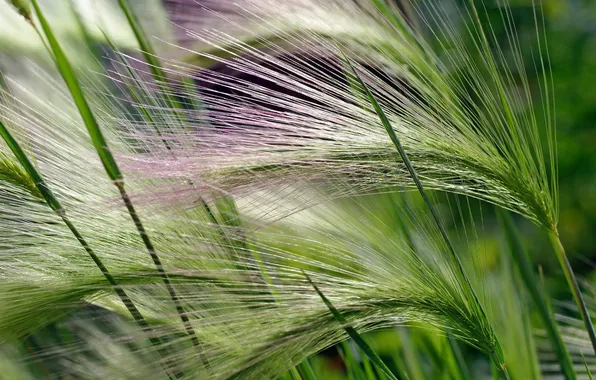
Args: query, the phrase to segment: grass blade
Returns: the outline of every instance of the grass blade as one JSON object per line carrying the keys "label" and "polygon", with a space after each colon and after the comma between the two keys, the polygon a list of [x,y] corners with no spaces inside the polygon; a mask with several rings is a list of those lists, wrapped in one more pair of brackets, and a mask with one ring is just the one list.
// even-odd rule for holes
{"label": "grass blade", "polygon": [[94,146],[98,153],[106,171],[111,180],[116,181],[122,181],[122,176],[118,167],[109,149],[106,141],[83,93],[77,78],[71,65],[55,37],[36,0],[32,0],[31,2],[48,42],[53,55],[55,63],[69,90],[91,137]]}
{"label": "grass blade", "polygon": [[[106,279],[110,284],[135,321],[142,330],[146,332],[151,342],[156,348],[162,357],[166,357],[165,351],[161,348],[159,339],[153,337],[148,323],[136,307],[131,299],[103,263],[68,217],[65,210],[48,186],[41,174],[36,168],[16,140],[2,121],[0,121],[0,134],[19,162],[33,181],[43,199],[48,205],[62,220],[93,261]],[[168,374],[170,377],[169,371],[164,368]]]}
{"label": "grass blade", "polygon": [[[143,56],[148,65],[154,79],[158,85],[163,85],[167,86],[168,82],[167,76],[159,59],[158,59],[154,49],[146,35],[131,7],[127,0],[117,0],[134,34]],[[167,90],[163,95],[163,97],[169,107],[181,110],[185,107]]]}
{"label": "grass blade", "polygon": [[404,326],[399,326],[396,330],[397,335],[401,345],[403,358],[403,377],[412,380],[421,380],[425,379],[425,373],[421,365],[419,358],[419,351]]}
{"label": "grass blade", "polygon": [[[157,84],[165,87],[169,87],[168,77],[163,68],[162,62],[158,59],[154,49],[141,25],[127,0],[118,0],[121,9],[125,15],[129,24],[136,38],[145,60],[148,64],[154,80]],[[244,252],[250,252],[256,262],[259,263],[259,271],[264,280],[271,286],[272,282],[268,275],[263,262],[257,252],[249,248],[245,238],[244,234],[240,234],[240,239],[233,239],[231,247],[233,251]],[[224,201],[219,204],[225,204],[229,207],[217,208],[220,213],[226,220],[226,224],[237,228],[241,228],[239,214],[234,200],[230,196],[225,196]],[[185,108],[183,104],[176,98],[173,91],[165,91],[160,94],[167,106],[180,111],[174,113],[181,122],[185,120],[182,113]],[[210,207],[199,193],[200,202],[219,232],[226,240],[230,240],[214,215]],[[167,150],[176,158],[167,141],[162,139]],[[195,188],[193,183],[189,178],[187,181],[191,187]],[[161,134],[157,127],[155,127],[157,133],[161,139]],[[131,72],[131,78],[136,77]],[[188,82],[183,85],[188,87]],[[270,290],[274,296],[274,290]],[[227,219],[225,214],[230,215]],[[135,92],[131,88],[131,93]],[[236,252],[234,256],[239,256]]]}
{"label": "grass blade", "polygon": [[317,380],[317,377],[310,364],[309,359],[307,359],[300,363],[297,367],[297,368],[301,374],[302,377],[306,380]]}
{"label": "grass blade", "polygon": [[164,72],[161,64],[157,57],[151,44],[147,38],[136,16],[127,0],[118,0],[120,7],[125,15],[128,22],[133,32],[141,50],[144,58],[149,65],[149,68],[153,75],[155,80],[159,82],[163,82],[167,80],[167,78]]}
{"label": "grass blade", "polygon": [[585,359],[583,352],[581,352],[582,359],[583,359],[587,374],[589,378],[589,380],[593,380],[593,377],[589,368],[587,361]]}
{"label": "grass blade", "polygon": [[[549,230],[548,235],[569,287],[583,320],[595,353],[596,353],[596,332],[593,325],[572,268],[567,257],[556,228],[556,223],[552,223],[553,229]],[[469,3],[478,26],[480,35],[487,60],[494,77],[498,79],[498,73],[488,40],[482,26],[479,15],[473,0],[470,0]],[[502,84],[500,80],[494,80],[508,124],[512,126],[515,125],[515,119]],[[520,135],[520,147],[524,145]],[[540,61],[543,68],[544,64],[542,58]],[[535,22],[537,23],[536,14],[534,11]],[[553,188],[557,184],[553,182]],[[549,100],[547,97],[547,105]]]}
{"label": "grass blade", "polygon": [[296,368],[294,366],[289,372],[292,380],[303,380],[300,374]]}
{"label": "grass blade", "polygon": [[[355,353],[348,341],[342,341],[341,344],[340,357],[341,357],[346,368],[346,376],[348,380],[367,379],[367,375],[361,366],[359,360],[355,358]],[[363,356],[366,357],[366,355]]]}
{"label": "grass blade", "polygon": [[55,62],[70,92],[81,115],[92,140],[94,146],[99,155],[107,174],[117,187],[122,199],[155,266],[162,280],[166,287],[187,332],[195,346],[199,348],[200,344],[188,317],[185,312],[163,265],[124,187],[124,180],[119,168],[108,147],[107,143],[95,118],[88,104],[71,65],[54,35],[36,0],[32,0],[33,7],[37,15],[54,57]]}
{"label": "grass blade", "polygon": [[531,263],[526,250],[523,245],[517,229],[511,216],[508,212],[498,209],[498,216],[505,233],[510,253],[520,273],[525,285],[529,292],[537,308],[538,312],[557,355],[558,360],[566,379],[571,380],[575,380],[576,376],[570,356],[559,330],[550,310],[546,296],[542,290],[539,279],[532,269]]}
{"label": "grass blade", "polygon": [[376,353],[353,327],[347,325],[344,317],[332,304],[319,289],[316,285],[306,273],[302,271],[308,281],[313,287],[330,311],[335,319],[340,323],[348,335],[360,348],[366,356],[392,380],[398,380],[395,376]]}
{"label": "grass blade", "polygon": [[[487,316],[474,290],[461,262],[441,221],[439,216],[430,200],[399,139],[387,117],[370,90],[349,59],[344,55],[343,57],[349,66],[360,85],[362,87],[391,140],[396,148],[416,186],[425,203],[430,211],[439,231],[443,238],[456,265],[470,292],[473,296],[475,303],[482,315]],[[501,361],[496,364],[501,370],[505,379],[509,378],[508,372]],[[490,354],[493,360],[503,356],[501,353],[495,354],[494,352]],[[497,341],[496,347],[500,346]]]}
{"label": "grass blade", "polygon": [[452,354],[454,358],[455,366],[457,368],[459,379],[464,380],[471,380],[472,378],[468,368],[465,362],[465,360],[457,341],[449,333],[447,339]]}

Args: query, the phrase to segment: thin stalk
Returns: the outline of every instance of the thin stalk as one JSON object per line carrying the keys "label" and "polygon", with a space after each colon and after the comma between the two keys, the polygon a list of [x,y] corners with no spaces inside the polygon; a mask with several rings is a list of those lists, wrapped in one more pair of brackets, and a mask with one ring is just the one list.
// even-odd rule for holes
{"label": "thin stalk", "polygon": [[373,368],[370,361],[367,356],[362,356],[361,361],[362,359],[362,365],[364,369],[364,373],[366,374],[367,379],[374,380],[377,378],[377,377]]}
{"label": "thin stalk", "polygon": [[560,365],[564,375],[567,380],[575,380],[576,376],[570,356],[556,323],[553,318],[546,295],[542,289],[539,279],[532,268],[531,261],[525,248],[522,243],[519,233],[509,212],[497,208],[499,220],[505,233],[510,253],[521,275],[523,281],[530,294],[545,328],[548,336],[555,351]]}
{"label": "thin stalk", "polygon": [[584,352],[580,352],[586,369],[589,380],[593,380],[593,377],[591,373],[590,369],[583,353]]}
{"label": "thin stalk", "polygon": [[82,35],[86,45],[92,55],[96,59],[93,61],[99,64],[99,59],[103,55],[99,45],[97,40],[90,34],[88,27],[82,18],[80,13],[75,4],[75,0],[70,0],[69,5],[78,27]]}
{"label": "thin stalk", "polygon": [[458,345],[456,340],[448,332],[447,339],[448,343],[451,351],[454,358],[455,366],[457,368],[458,374],[460,380],[471,380],[472,378],[460,348]]}
{"label": "thin stalk", "polygon": [[553,231],[549,231],[549,238],[556,255],[564,274],[577,306],[589,336],[594,351],[596,354],[596,333],[578,283],[572,268],[569,262],[564,248],[561,242],[557,230]]}
{"label": "thin stalk", "polygon": [[171,282],[165,270],[160,258],[155,249],[139,217],[137,212],[126,191],[123,182],[116,182],[116,186],[117,186],[123,201],[151,258],[162,280],[166,287],[169,294],[184,325],[188,335],[190,336],[195,346],[200,347],[200,343],[197,338],[189,319]]}
{"label": "thin stalk", "polygon": [[[116,181],[122,178],[120,171],[113,157],[108,148],[107,143],[91,110],[82,91],[71,65],[54,35],[46,19],[38,5],[37,0],[30,0],[32,4],[49,44],[49,51],[72,96],[75,103],[91,137],[93,145],[97,151],[103,165],[111,180]],[[41,34],[35,24],[31,24],[38,33]]]}
{"label": "thin stalk", "polygon": [[155,54],[152,46],[142,28],[127,0],[117,0],[122,10],[125,15],[138,43],[144,58],[148,64],[151,71],[156,81],[161,82],[166,81],[167,79],[160,62]]}
{"label": "thin stalk", "polygon": [[[367,376],[356,357],[352,348],[349,341],[342,341],[340,355],[346,367],[347,380],[353,380],[366,379]],[[366,357],[366,355],[363,356]]]}
{"label": "thin stalk", "polygon": [[[147,334],[150,341],[156,348],[162,358],[168,357],[166,351],[161,347],[159,339],[152,336],[152,331],[148,323],[136,307],[131,299],[110,272],[80,233],[68,217],[64,208],[48,186],[41,174],[36,168],[16,140],[1,120],[0,122],[0,134],[19,162],[31,178],[45,201],[55,214],[60,217],[65,224],[90,257],[114,290],[135,321],[143,331]],[[165,367],[164,369],[171,379],[171,375]]]}
{"label": "thin stalk", "polygon": [[[142,54],[149,67],[149,68],[155,81],[159,86],[161,84],[167,87],[168,83],[168,79],[163,67],[154,50],[152,45],[146,35],[131,7],[127,0],[118,0],[120,7],[125,15],[139,45]],[[184,109],[183,105],[167,90],[164,94],[164,99],[169,107],[180,110]]]}
{"label": "thin stalk", "polygon": [[[461,350],[456,340],[447,329],[445,331],[449,347],[454,360],[454,365],[457,369],[460,380],[466,380],[471,379],[471,375],[463,357]],[[416,248],[412,236],[405,222],[405,220],[398,215],[397,216],[399,228],[403,234],[405,242],[409,249],[415,252]],[[404,194],[401,198],[404,207],[407,207],[407,199]],[[415,372],[418,379],[424,377],[420,375],[423,372],[419,369]],[[406,334],[402,333],[404,337],[407,338]],[[414,357],[412,360],[416,361]]]}
{"label": "thin stalk", "polygon": [[406,330],[406,328],[400,325],[396,330],[399,336],[399,340],[402,346],[403,354],[405,362],[404,368],[407,368],[407,372],[404,377],[414,380],[421,380],[425,379],[424,371],[418,358],[418,352]]}
{"label": "thin stalk", "polygon": [[[146,34],[127,0],[118,0],[121,9],[125,15],[139,45],[141,52],[151,71],[153,78],[157,85],[164,86],[162,97],[168,107],[179,111],[174,114],[181,123],[185,121],[182,113],[184,107],[169,90],[169,82],[168,77]],[[145,244],[173,300],[188,333],[196,346],[200,348],[200,343],[196,336],[192,327],[179,302],[174,289],[171,285],[166,273],[162,268],[157,256],[150,242]],[[201,205],[222,238],[230,243],[231,248],[235,252],[236,248],[222,227],[208,204],[197,190],[197,194]],[[240,249],[249,250],[259,266],[259,270],[274,297],[275,293],[272,287],[272,283],[260,257],[256,251],[249,249],[243,236]],[[155,127],[156,132],[161,139],[165,147],[175,160],[178,160],[168,141],[164,138],[148,112],[143,108],[144,115]],[[131,214],[139,231],[142,237],[144,229],[132,205],[127,204],[128,211],[133,210]],[[191,188],[196,189],[194,182],[190,179],[186,180]],[[135,76],[128,66],[124,64],[132,78],[136,80]],[[125,195],[124,188],[119,188],[124,201]],[[234,216],[239,217],[236,208],[233,203]],[[137,99],[135,91],[130,89],[132,96]],[[209,367],[208,362],[203,358],[205,365]],[[130,204],[130,199],[127,197]]]}
{"label": "thin stalk", "polygon": [[289,372],[292,379],[293,380],[303,380],[300,374],[296,368],[294,366]]}
{"label": "thin stalk", "polygon": [[[548,232],[551,243],[556,254],[567,281],[583,320],[595,353],[596,353],[596,333],[583,298],[578,284],[571,266],[566,256],[565,249],[561,243],[556,227]],[[496,76],[497,70],[486,35],[483,30],[478,13],[473,0],[469,0],[470,4],[481,35],[484,48],[490,68]],[[495,82],[507,120],[510,125],[515,125],[515,121],[512,110],[509,105],[505,91],[500,81],[495,80]]]}
{"label": "thin stalk", "polygon": [[140,219],[124,187],[124,179],[95,118],[89,106],[71,65],[54,35],[36,0],[30,0],[32,4],[54,56],[56,65],[64,80],[73,98],[103,165],[108,176],[117,187],[133,221],[151,257],[162,280],[166,286],[172,300],[189,336],[195,346],[200,347],[200,343],[175,291]]}
{"label": "thin stalk", "polygon": [[343,316],[333,305],[304,271],[302,271],[307,280],[328,308],[333,316],[342,326],[348,335],[360,348],[367,357],[392,380],[398,380],[395,376],[378,355],[368,344],[355,329],[347,324],[347,322]]}
{"label": "thin stalk", "polygon": [[503,356],[496,353],[498,352],[494,351],[490,353],[491,360],[493,364],[493,366],[497,369],[497,373],[496,378],[503,377],[508,380],[510,380],[510,377],[506,368],[506,366],[502,358],[502,357]]}
{"label": "thin stalk", "polygon": [[[142,54],[149,67],[154,80],[159,85],[163,85],[166,90],[162,95],[163,99],[168,107],[179,110],[181,113],[185,107],[172,95],[173,91],[168,91],[169,83],[168,77],[161,62],[158,58],[152,45],[141,25],[129,4],[128,0],[118,0],[121,9],[125,15],[139,45]],[[230,240],[225,232],[218,222],[206,201],[199,195],[200,203],[207,212],[211,221],[217,228],[220,234],[226,240]],[[266,271],[262,266],[262,262],[256,252],[250,250],[254,258],[259,264],[259,269],[265,281],[270,285]],[[176,160],[177,159],[168,142],[162,138],[164,145]],[[240,249],[249,250],[246,245],[244,239],[241,240]],[[189,179],[187,181],[192,188],[195,188],[194,183]],[[233,205],[234,217],[238,217],[235,205]],[[179,112],[176,114],[180,121],[184,121]],[[155,127],[157,135],[161,137],[161,133],[157,127]],[[134,80],[134,73],[125,65]],[[143,109],[144,114],[150,118],[152,117]],[[134,91],[131,90],[133,97],[135,96]],[[235,249],[234,244],[232,244],[232,249]],[[229,202],[234,202],[230,198]],[[187,83],[183,84],[187,87]]]}
{"label": "thin stalk", "polygon": [[[438,214],[428,196],[407,154],[387,117],[370,90],[349,59],[344,54],[345,59],[361,86],[364,90],[368,98],[400,156],[419,192],[431,213],[437,227],[447,246],[451,256],[457,267],[460,274],[473,297],[474,302],[483,316],[486,317],[486,313],[466,273],[462,263],[458,256]],[[497,367],[502,371],[502,375],[507,379],[509,378],[508,372],[502,363],[497,363]],[[502,356],[500,352],[497,356],[493,350],[490,357],[495,358]],[[495,346],[499,347],[498,340]]]}
{"label": "thin stalk", "polygon": [[[448,348],[444,340],[437,340],[430,336],[426,335],[421,338],[418,343],[420,352],[424,353],[423,355],[428,357],[429,360],[432,367],[432,378],[452,380],[452,370],[449,363],[444,359],[446,355],[446,351]],[[425,380],[427,377],[423,377]]]}
{"label": "thin stalk", "polygon": [[500,379],[499,370],[495,363],[493,362],[492,361],[490,366],[491,370],[491,376],[493,380],[498,380]]}
{"label": "thin stalk", "polygon": [[[551,243],[556,254],[567,281],[583,320],[587,331],[591,341],[594,352],[596,353],[596,333],[595,331],[572,268],[566,256],[565,250],[561,242],[556,227],[548,232]],[[488,40],[482,26],[478,12],[474,4],[474,0],[470,0],[469,2],[481,36],[484,50],[490,69],[496,77],[498,72],[490,47]],[[507,122],[511,126],[515,125],[515,119],[511,108],[507,100],[507,95],[500,80],[495,80],[495,84],[504,110]],[[519,135],[520,139],[524,137]]]}
{"label": "thin stalk", "polygon": [[[121,9],[125,15],[139,45],[142,54],[149,67],[155,82],[159,85],[163,85],[166,90],[162,95],[165,102],[170,108],[178,110],[182,112],[184,107],[168,89],[169,85],[168,77],[161,62],[158,58],[152,45],[141,25],[129,4],[128,0],[118,0]],[[264,280],[267,284],[273,296],[275,296],[275,292],[273,289],[273,284],[261,258],[257,252],[249,248],[243,235],[239,242],[239,249],[249,251],[254,259],[258,264],[260,273]],[[231,242],[232,250],[236,251],[236,244],[233,243],[220,225],[206,201],[199,195],[200,203],[207,212],[211,221],[216,227],[221,236],[226,240]],[[235,205],[233,199],[228,198],[234,218],[238,218],[238,213]],[[167,150],[176,158],[167,141],[162,139]],[[187,181],[192,188],[195,188],[194,183],[189,179]],[[180,113],[176,113],[179,120],[184,121]],[[158,135],[161,137],[160,131],[155,128]],[[130,74],[134,79],[134,74]]]}
{"label": "thin stalk", "polygon": [[317,377],[315,373],[310,364],[308,358],[301,363],[297,366],[297,368],[305,380],[317,380]]}

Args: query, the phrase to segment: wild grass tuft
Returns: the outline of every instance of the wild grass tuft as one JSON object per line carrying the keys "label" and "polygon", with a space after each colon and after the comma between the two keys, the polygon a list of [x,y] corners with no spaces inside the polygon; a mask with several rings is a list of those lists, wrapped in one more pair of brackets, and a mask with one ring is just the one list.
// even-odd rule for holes
{"label": "wild grass tuft", "polygon": [[[186,36],[169,44],[177,54],[158,56],[140,18],[126,0],[118,0],[142,51],[138,54],[119,51],[106,32],[106,72],[100,77],[74,67],[36,0],[31,1],[36,18],[25,17],[45,37],[54,68],[28,65],[27,75],[8,76],[0,131],[14,156],[0,152],[0,247],[0,342],[26,342],[25,337],[73,315],[76,321],[88,321],[72,312],[96,307],[110,315],[132,316],[137,326],[119,318],[98,331],[90,324],[74,325],[83,337],[66,344],[35,349],[26,357],[56,362],[57,371],[73,377],[218,378],[324,378],[315,354],[342,343],[347,376],[367,378],[475,378],[488,376],[490,357],[496,378],[541,379],[539,363],[551,363],[537,352],[525,285],[553,345],[558,363],[567,379],[575,379],[578,354],[567,355],[569,332],[558,333],[548,302],[510,220],[505,213],[504,227],[513,261],[503,252],[488,254],[477,246],[483,202],[517,213],[548,232],[592,338],[589,314],[557,234],[558,194],[552,86],[540,12],[535,12],[537,64],[546,78],[538,84],[529,83],[511,10],[503,6],[498,10],[507,40],[498,41],[482,8],[471,2],[452,15],[437,2],[413,2],[401,12],[386,1],[245,0],[202,7],[199,18],[177,26]],[[394,357],[378,355],[367,334],[377,330],[391,331]],[[397,193],[417,189],[406,205]],[[80,254],[81,244],[93,260]],[[158,357],[163,371],[151,364]],[[543,108],[534,107],[536,93]],[[361,352],[348,348],[355,341]]]}

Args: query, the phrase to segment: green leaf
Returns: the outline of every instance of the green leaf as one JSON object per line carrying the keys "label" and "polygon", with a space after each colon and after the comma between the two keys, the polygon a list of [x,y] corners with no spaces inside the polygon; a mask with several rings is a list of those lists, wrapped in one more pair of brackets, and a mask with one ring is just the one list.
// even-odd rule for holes
{"label": "green leaf", "polygon": [[[0,134],[19,162],[29,177],[31,182],[35,185],[39,193],[51,208],[53,211],[60,212],[62,211],[62,207],[59,201],[54,195],[39,172],[2,121],[0,121]],[[16,172],[14,167],[10,162],[3,159],[4,166],[12,171],[13,176],[12,177],[15,181],[17,178],[13,175],[18,175],[20,181],[30,189],[30,185],[27,185],[27,180]]]}
{"label": "green leaf", "polygon": [[302,272],[308,281],[313,287],[330,311],[335,319],[340,323],[348,335],[360,348],[366,356],[392,380],[398,380],[395,376],[376,353],[353,327],[349,326],[343,316],[324,295],[305,272],[303,270]]}
{"label": "green leaf", "polygon": [[51,50],[54,56],[54,60],[70,92],[89,133],[93,144],[110,179],[114,181],[122,181],[122,176],[114,158],[109,149],[106,141],[85,97],[81,87],[73,69],[56,38],[50,26],[38,5],[37,0],[32,0],[31,2],[47,39]]}

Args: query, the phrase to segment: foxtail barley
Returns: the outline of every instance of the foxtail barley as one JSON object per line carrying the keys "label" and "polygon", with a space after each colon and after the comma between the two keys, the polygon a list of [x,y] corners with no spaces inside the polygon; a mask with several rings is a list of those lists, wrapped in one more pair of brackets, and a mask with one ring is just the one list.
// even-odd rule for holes
{"label": "foxtail barley", "polygon": [[[3,126],[8,124],[38,173],[16,164],[3,146],[0,167],[4,226],[0,226],[0,236],[9,248],[2,255],[0,337],[22,337],[80,307],[83,300],[125,315],[112,289],[121,289],[149,326],[163,354],[166,372],[185,378],[277,377],[293,367],[291,374],[310,373],[306,367],[293,368],[309,356],[352,336],[357,343],[362,332],[416,322],[447,336],[458,373],[465,378],[467,371],[452,337],[486,353],[506,377],[509,357],[513,376],[539,376],[530,338],[525,354],[515,358],[515,341],[503,327],[503,310],[514,310],[520,315],[510,330],[530,336],[521,303],[497,304],[499,286],[477,278],[448,235],[442,218],[425,189],[460,194],[518,213],[549,232],[591,336],[590,320],[557,234],[557,177],[552,85],[548,75],[538,86],[543,113],[537,114],[510,9],[500,8],[509,57],[472,2],[454,18],[440,2],[412,3],[406,16],[383,1],[240,0],[231,4],[204,0],[195,19],[171,17],[186,37],[172,43],[177,54],[158,58],[127,1],[118,0],[138,39],[144,58],[112,51],[105,81],[91,80],[73,68],[35,0],[36,21],[21,1],[17,10],[34,26],[39,21],[53,60],[66,86],[37,67],[35,90],[8,75],[6,98],[16,106],[1,104]],[[388,193],[417,188],[430,209],[409,218]],[[110,287],[72,241],[72,225],[101,256],[101,262],[113,280]],[[71,224],[62,225],[40,200],[50,187],[69,211]],[[100,368],[104,356],[129,357],[129,350],[117,344],[104,349],[83,368]],[[536,11],[539,69],[548,73],[547,49],[541,33],[541,17]],[[382,215],[390,208],[404,223],[401,233]],[[562,346],[557,348],[567,379],[575,376]],[[380,211],[366,205],[367,195],[374,193],[385,207]],[[144,345],[133,354],[136,359],[151,357],[152,346]],[[389,368],[361,343],[371,361],[389,374]],[[49,102],[41,95],[45,88],[53,95]],[[538,303],[545,317],[548,313],[548,304]],[[505,270],[503,283],[515,277]],[[43,185],[34,174],[44,172]]]}

